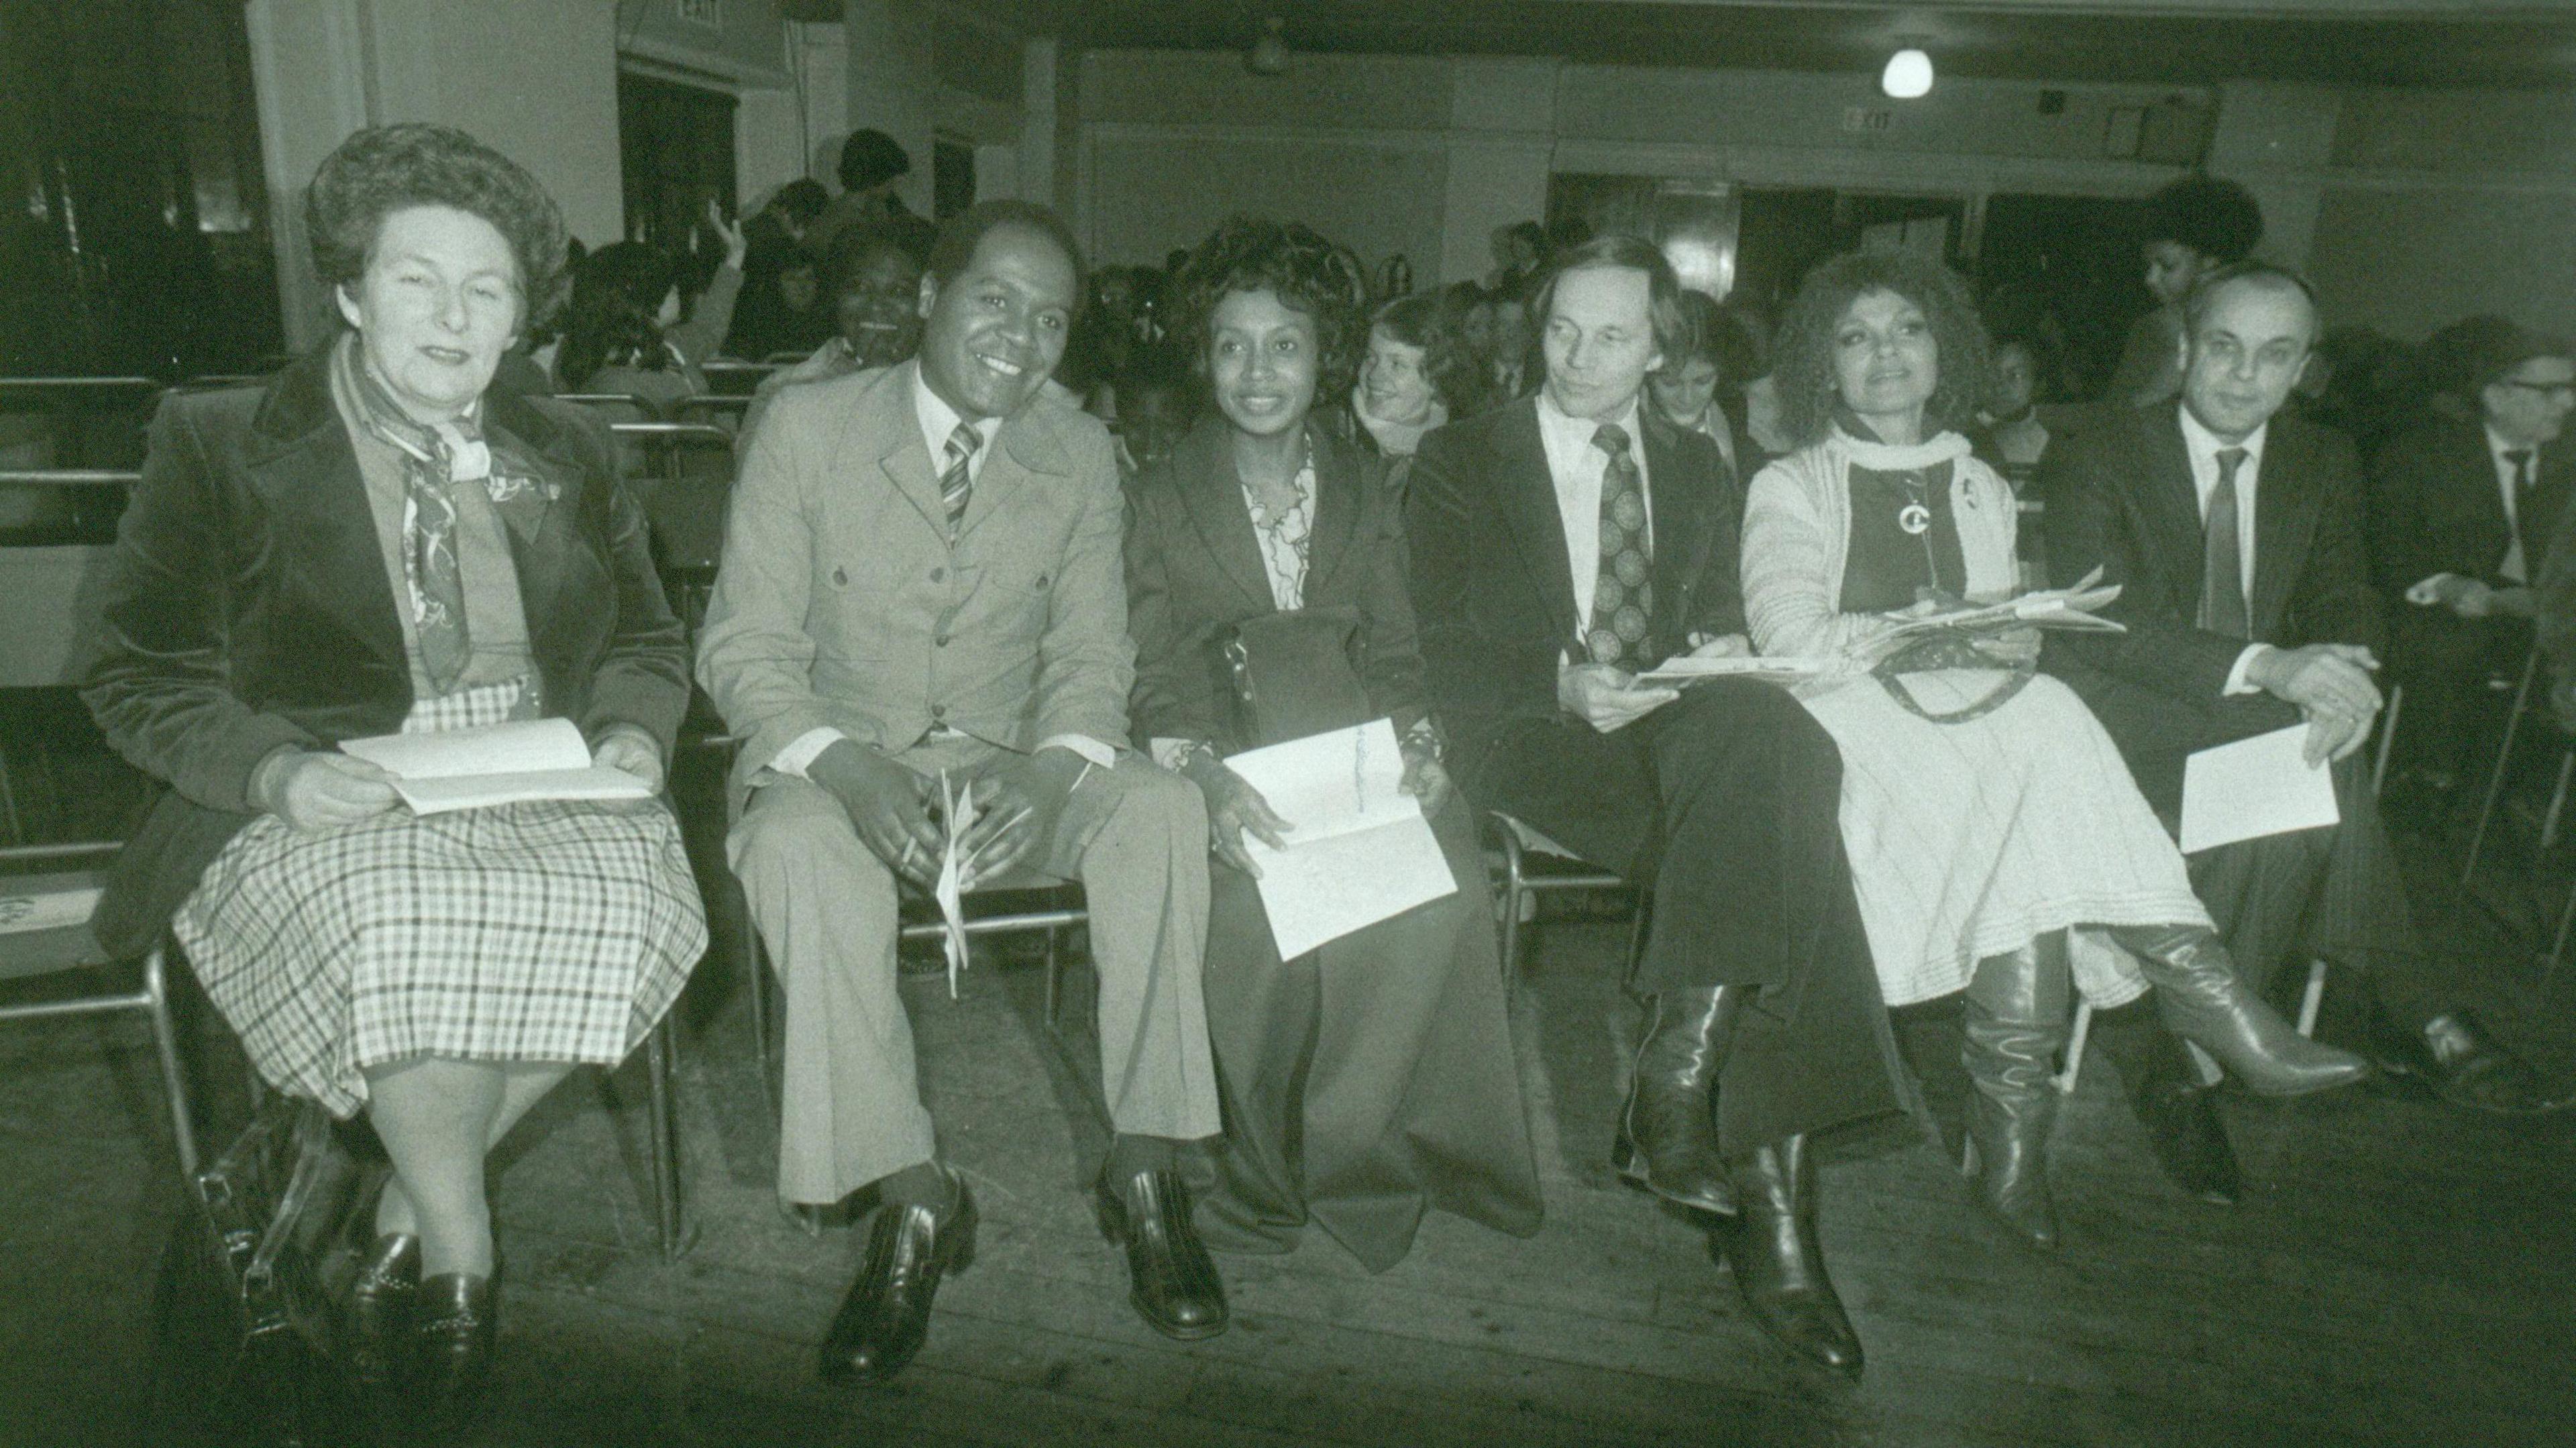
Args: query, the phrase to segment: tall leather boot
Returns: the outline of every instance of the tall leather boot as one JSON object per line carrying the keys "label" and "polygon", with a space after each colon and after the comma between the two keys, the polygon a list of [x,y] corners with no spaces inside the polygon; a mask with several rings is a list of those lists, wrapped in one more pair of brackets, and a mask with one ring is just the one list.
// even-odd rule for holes
{"label": "tall leather boot", "polygon": [[1890,1009],[1888,1015],[1900,1058],[1916,1079],[1929,1133],[1939,1148],[1943,1160],[1956,1169],[1964,1157],[1967,1105],[1975,1090],[1962,1065],[1964,1046],[1961,1002],[1956,996]]}
{"label": "tall leather boot", "polygon": [[2071,978],[2064,934],[2057,931],[2013,952],[1984,959],[1978,964],[1964,997],[1964,1062],[1974,1086],[1967,1117],[1968,1162],[1972,1199],[1990,1217],[2033,1248],[2053,1250],[2060,1234],[2046,1172],[2047,1145],[2060,1100],[2053,1078],[2053,1059],[2070,1034]]}
{"label": "tall leather boot", "polygon": [[2091,1031],[2092,1046],[2114,1065],[2149,1141],[2152,1155],[2168,1179],[2199,1199],[2219,1205],[2233,1205],[2241,1195],[2241,1174],[2210,1089],[2201,1084],[2179,1039],[2166,1029],[2153,1004],[2145,999],[2094,1014]]}
{"label": "tall leather boot", "polygon": [[1654,999],[1638,1049],[1631,1090],[1621,1112],[1612,1162],[1624,1180],[1679,1205],[1722,1215],[1736,1210],[1720,1151],[1714,1113],[1714,1091],[1741,991],[1725,986],[1662,992]]}
{"label": "tall leather boot", "polygon": [[2119,927],[2111,937],[2138,957],[2144,975],[2155,986],[2160,1014],[2174,1033],[2200,1046],[2256,1094],[2278,1097],[2296,1096],[2356,1083],[2368,1075],[2368,1066],[2360,1056],[2300,1036],[2290,1024],[2239,981],[2226,948],[2207,926]]}
{"label": "tall leather boot", "polygon": [[1739,1214],[1715,1224],[1710,1235],[1712,1253],[1729,1268],[1755,1323],[1797,1359],[1853,1377],[1863,1369],[1863,1349],[1825,1269],[1817,1226],[1819,1192],[1815,1164],[1805,1135],[1779,1139],[1727,1164]]}

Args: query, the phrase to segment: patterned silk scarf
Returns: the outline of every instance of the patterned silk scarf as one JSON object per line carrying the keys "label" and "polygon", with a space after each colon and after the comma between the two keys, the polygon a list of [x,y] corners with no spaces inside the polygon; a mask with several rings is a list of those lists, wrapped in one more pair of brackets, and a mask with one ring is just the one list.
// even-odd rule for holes
{"label": "patterned silk scarf", "polygon": [[472,658],[457,537],[458,515],[452,489],[455,484],[480,481],[496,507],[520,501],[553,501],[560,489],[525,459],[485,443],[480,400],[457,420],[426,426],[406,414],[361,355],[360,338],[354,333],[343,336],[332,357],[342,396],[349,400],[359,425],[401,457],[404,481],[402,540],[404,590],[426,674],[436,693],[453,691]]}

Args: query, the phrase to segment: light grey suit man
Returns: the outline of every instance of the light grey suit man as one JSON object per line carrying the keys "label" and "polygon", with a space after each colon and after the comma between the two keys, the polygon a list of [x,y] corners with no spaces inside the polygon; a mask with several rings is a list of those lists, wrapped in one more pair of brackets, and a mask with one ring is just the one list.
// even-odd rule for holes
{"label": "light grey suit man", "polygon": [[976,1210],[961,1180],[937,1162],[896,977],[897,877],[927,886],[938,871],[937,775],[972,783],[977,812],[962,841],[976,875],[992,879],[1024,861],[1085,884],[1098,991],[1102,1074],[1116,1136],[1099,1190],[1104,1225],[1126,1245],[1139,1313],[1173,1336],[1207,1337],[1225,1326],[1223,1289],[1192,1230],[1172,1146],[1220,1129],[1200,985],[1209,889],[1205,814],[1197,789],[1124,750],[1132,664],[1121,563],[1122,501],[1109,437],[1095,420],[1038,395],[1062,354],[1081,279],[1075,244],[1051,211],[993,202],[949,224],[921,286],[924,339],[917,362],[785,391],[752,440],[732,502],[726,548],[699,649],[698,675],[743,743],[734,785],[746,802],[727,848],[788,995],[780,1192],[790,1202],[830,1203],[875,1182],[881,1198],[862,1269],[823,1346],[825,1376],[866,1382],[897,1372],[921,1344],[939,1277],[971,1256]]}

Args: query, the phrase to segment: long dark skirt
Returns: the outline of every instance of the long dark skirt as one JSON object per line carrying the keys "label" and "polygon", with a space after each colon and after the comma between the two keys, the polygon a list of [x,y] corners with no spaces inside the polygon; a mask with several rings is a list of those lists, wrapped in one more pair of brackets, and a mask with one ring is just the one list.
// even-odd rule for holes
{"label": "long dark skirt", "polygon": [[1541,1199],[1501,978],[1493,907],[1467,807],[1454,796],[1432,823],[1461,890],[1284,963],[1278,957],[1254,881],[1227,866],[1215,866],[1204,987],[1226,1126],[1215,1188],[1198,1205],[1200,1231],[1213,1248],[1246,1252],[1285,1252],[1311,1219],[1375,1272],[1405,1257],[1424,1212],[1435,1207],[1523,1237],[1540,1226]]}

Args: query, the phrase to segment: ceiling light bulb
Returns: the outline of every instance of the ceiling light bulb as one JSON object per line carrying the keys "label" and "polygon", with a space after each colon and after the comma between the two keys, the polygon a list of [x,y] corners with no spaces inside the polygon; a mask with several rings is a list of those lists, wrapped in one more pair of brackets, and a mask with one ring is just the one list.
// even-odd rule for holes
{"label": "ceiling light bulb", "polygon": [[1266,75],[1284,74],[1289,64],[1289,50],[1283,35],[1284,19],[1274,15],[1265,20],[1265,32],[1255,44],[1248,57],[1249,68],[1256,73]]}
{"label": "ceiling light bulb", "polygon": [[1891,98],[1906,100],[1921,98],[1932,89],[1934,81],[1933,64],[1927,53],[1921,49],[1907,48],[1898,51],[1891,56],[1882,72],[1881,85],[1884,93]]}

